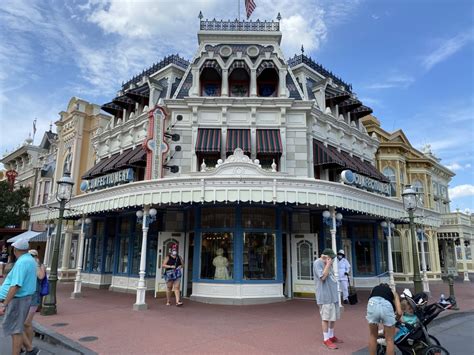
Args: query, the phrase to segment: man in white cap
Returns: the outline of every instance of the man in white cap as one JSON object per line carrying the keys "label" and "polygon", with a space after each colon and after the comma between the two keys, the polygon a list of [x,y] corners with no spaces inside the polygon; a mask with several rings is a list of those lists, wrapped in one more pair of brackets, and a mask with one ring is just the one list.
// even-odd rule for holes
{"label": "man in white cap", "polygon": [[21,239],[16,241],[12,244],[17,261],[12,269],[7,276],[3,284],[0,288],[0,315],[4,315],[2,326],[4,336],[12,336],[12,355],[19,355],[23,344],[26,349],[26,354],[37,354],[39,350],[33,347],[31,343],[23,343],[24,324],[30,308],[32,297],[36,290],[37,285],[36,262],[28,252],[29,244],[27,239]]}
{"label": "man in white cap", "polygon": [[351,270],[351,266],[349,262],[345,257],[345,252],[341,248],[337,254],[338,262],[338,266],[339,278],[340,288],[342,292],[343,298],[343,303],[346,304],[348,303],[349,293],[348,291],[349,281],[348,277]]}

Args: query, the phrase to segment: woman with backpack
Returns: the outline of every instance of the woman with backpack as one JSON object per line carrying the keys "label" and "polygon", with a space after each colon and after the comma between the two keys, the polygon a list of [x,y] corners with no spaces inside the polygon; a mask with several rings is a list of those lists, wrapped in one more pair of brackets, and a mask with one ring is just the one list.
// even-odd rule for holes
{"label": "woman with backpack", "polygon": [[29,252],[35,260],[37,264],[37,268],[36,272],[37,278],[37,285],[35,294],[33,294],[31,303],[27,318],[24,323],[23,342],[31,344],[34,335],[34,331],[32,325],[32,321],[35,314],[38,308],[41,304],[42,295],[41,294],[42,282],[46,275],[46,267],[41,262],[38,256],[38,251],[32,248]]}

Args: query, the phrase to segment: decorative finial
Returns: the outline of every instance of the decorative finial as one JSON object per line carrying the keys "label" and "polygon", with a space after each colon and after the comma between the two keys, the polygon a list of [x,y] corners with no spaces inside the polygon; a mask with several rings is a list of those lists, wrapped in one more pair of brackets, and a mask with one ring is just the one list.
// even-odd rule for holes
{"label": "decorative finial", "polygon": [[301,53],[303,56],[304,52],[304,47],[302,43],[301,48]]}
{"label": "decorative finial", "polygon": [[205,159],[203,159],[203,161],[200,167],[200,172],[206,172],[207,166],[205,162]]}
{"label": "decorative finial", "polygon": [[201,12],[200,10],[198,17],[201,21],[203,18],[202,10]]}
{"label": "decorative finial", "polygon": [[277,16],[277,20],[280,21],[282,17],[281,16],[280,11]]}
{"label": "decorative finial", "polygon": [[52,132],[52,128],[53,124],[51,120],[50,125],[49,131]]}
{"label": "decorative finial", "polygon": [[273,161],[271,165],[272,172],[277,172],[277,164],[275,163],[275,159],[273,159]]}

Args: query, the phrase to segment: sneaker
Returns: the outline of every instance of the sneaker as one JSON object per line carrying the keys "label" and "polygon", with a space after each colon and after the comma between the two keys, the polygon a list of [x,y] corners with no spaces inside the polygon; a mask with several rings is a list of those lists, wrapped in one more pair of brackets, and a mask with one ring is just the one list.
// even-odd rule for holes
{"label": "sneaker", "polygon": [[349,301],[347,299],[342,302],[345,304],[349,304]]}
{"label": "sneaker", "polygon": [[332,343],[330,339],[329,339],[325,341],[323,341],[323,343],[328,349],[333,350],[338,349],[338,348],[333,342]]}
{"label": "sneaker", "polygon": [[333,343],[343,343],[343,341],[335,336],[332,337],[328,339]]}
{"label": "sneaker", "polygon": [[386,346],[386,339],[384,338],[378,338],[377,340],[377,344],[381,345],[382,346]]}

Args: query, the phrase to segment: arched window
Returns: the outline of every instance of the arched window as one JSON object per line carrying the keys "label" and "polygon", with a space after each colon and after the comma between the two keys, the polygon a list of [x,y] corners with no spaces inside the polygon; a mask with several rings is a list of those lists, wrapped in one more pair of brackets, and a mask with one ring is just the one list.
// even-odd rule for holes
{"label": "arched window", "polygon": [[423,205],[424,203],[424,188],[422,182],[418,180],[417,180],[412,183],[412,188],[418,193],[418,197],[421,204]]}
{"label": "arched window", "polygon": [[279,77],[275,65],[272,61],[263,61],[260,65],[257,70],[257,84],[258,96],[263,97],[276,97],[278,93],[278,89]]}
{"label": "arched window", "polygon": [[207,60],[201,68],[200,80],[201,90],[201,96],[210,97],[221,96],[221,81],[222,83],[221,69],[217,61],[213,60]]}
{"label": "arched window", "polygon": [[298,280],[314,280],[312,267],[313,263],[313,244],[308,241],[304,240],[297,243],[297,276]]}
{"label": "arched window", "polygon": [[391,196],[396,196],[397,192],[396,194],[397,187],[396,176],[394,169],[390,168],[391,167],[387,167],[383,169],[383,174],[390,180],[391,192]]}
{"label": "arched window", "polygon": [[71,173],[72,163],[72,155],[71,150],[69,147],[66,154],[66,158],[64,159],[63,170],[63,175],[67,172]]}
{"label": "arched window", "polygon": [[249,96],[250,86],[250,80],[249,71],[247,66],[244,61],[235,61],[229,69],[229,95],[232,97],[245,97]]}

